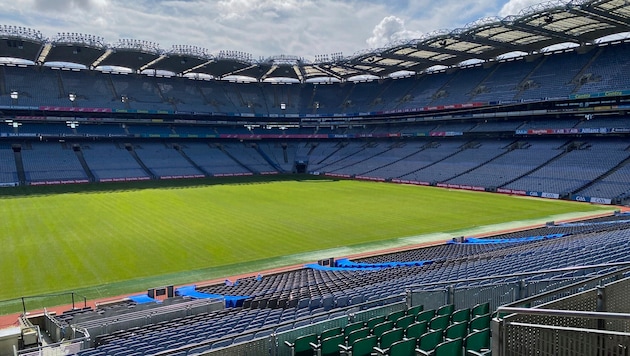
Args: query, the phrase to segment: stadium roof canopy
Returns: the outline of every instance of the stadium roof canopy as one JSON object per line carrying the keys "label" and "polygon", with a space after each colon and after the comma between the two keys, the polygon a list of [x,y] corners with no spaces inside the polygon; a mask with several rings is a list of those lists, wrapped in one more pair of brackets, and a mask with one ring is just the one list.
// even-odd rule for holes
{"label": "stadium roof canopy", "polygon": [[566,43],[581,45],[590,44],[603,37],[630,31],[630,2],[626,0],[556,0],[527,8],[516,15],[503,18],[494,17],[484,18],[454,30],[438,30],[419,38],[393,44],[385,48],[364,51],[349,57],[339,54],[320,56],[313,62],[300,57],[283,55],[256,60],[248,53],[236,51],[222,51],[211,55],[207,49],[194,46],[174,46],[169,50],[160,49],[158,44],[145,41],[123,40],[108,46],[101,37],[74,33],[60,33],[52,39],[45,39],[39,31],[17,26],[0,26],[0,57],[18,58],[40,64],[55,62],[77,63],[88,68],[105,67],[122,67],[137,71],[153,70],[171,72],[179,75],[198,73],[220,78],[236,76],[251,77],[259,81],[270,79],[287,78],[301,82],[322,78],[335,78],[342,81],[355,76],[374,76],[382,78],[398,72],[421,72],[436,66],[453,66],[471,60],[489,61],[507,53],[518,52],[535,53],[551,46]]}

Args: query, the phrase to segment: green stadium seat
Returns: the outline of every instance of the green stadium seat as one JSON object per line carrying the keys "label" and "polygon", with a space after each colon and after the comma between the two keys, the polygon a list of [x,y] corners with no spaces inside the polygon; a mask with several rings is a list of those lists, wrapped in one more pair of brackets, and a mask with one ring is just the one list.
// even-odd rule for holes
{"label": "green stadium seat", "polygon": [[471,332],[464,340],[464,346],[467,356],[468,354],[477,355],[487,355],[490,351],[490,329],[484,329]]}
{"label": "green stadium seat", "polygon": [[386,321],[386,317],[383,315],[379,316],[376,316],[368,320],[365,325],[370,329],[373,329],[376,325]]}
{"label": "green stadium seat", "polygon": [[455,323],[450,325],[445,329],[444,334],[445,339],[450,340],[458,338],[464,339],[467,336],[468,332],[468,322],[464,321],[461,322],[457,323]]}
{"label": "green stadium seat", "polygon": [[445,341],[437,345],[433,351],[428,352],[420,349],[416,349],[418,355],[425,356],[460,356],[463,354],[462,339],[457,339]]}
{"label": "green stadium seat", "polygon": [[350,334],[347,335],[346,340],[346,345],[352,345],[355,341],[359,339],[364,338],[370,335],[370,331],[371,330],[366,327],[352,331]]}
{"label": "green stadium seat", "polygon": [[413,315],[404,315],[395,321],[394,326],[397,328],[401,328],[405,329],[410,325],[415,322],[415,316]]}
{"label": "green stadium seat", "polygon": [[438,315],[449,315],[449,316],[453,313],[454,309],[454,305],[452,304],[449,304],[439,307],[436,313]]}
{"label": "green stadium seat", "polygon": [[374,351],[376,351],[377,355],[406,356],[415,356],[416,354],[415,348],[416,344],[416,338],[406,339],[397,341],[392,344],[388,349],[384,349],[377,347],[374,348]]}
{"label": "green stadium seat", "polygon": [[471,320],[469,324],[469,330],[472,331],[485,329],[490,327],[491,315],[489,314],[485,314],[476,317]]}
{"label": "green stadium seat", "polygon": [[485,302],[487,303],[483,303],[475,305],[471,310],[471,317],[473,318],[480,315],[489,314],[490,312],[490,306],[489,302]]}
{"label": "green stadium seat", "polygon": [[371,334],[375,335],[379,337],[385,332],[390,330],[394,328],[394,322],[392,321],[386,321],[379,324],[378,324],[371,330]]}
{"label": "green stadium seat", "polygon": [[464,309],[460,309],[455,311],[451,314],[451,323],[455,323],[464,321],[469,322],[470,320],[470,311],[469,307]]}
{"label": "green stadium seat", "polygon": [[312,356],[313,352],[310,343],[317,343],[318,339],[317,334],[313,333],[311,334],[303,335],[295,339],[293,343],[288,342],[290,341],[285,341],[285,345],[291,348],[291,354],[294,356]]}
{"label": "green stadium seat", "polygon": [[390,313],[386,316],[386,320],[395,321],[406,314],[405,310],[401,310],[399,311],[395,311]]}
{"label": "green stadium seat", "polygon": [[424,306],[422,305],[416,305],[418,306],[414,306],[408,309],[407,308],[406,314],[409,315],[417,315],[424,310]]}
{"label": "green stadium seat", "polygon": [[378,347],[382,349],[387,349],[395,342],[403,339],[404,335],[404,331],[401,327],[384,332],[381,337],[379,337],[378,343]]}
{"label": "green stadium seat", "polygon": [[418,342],[418,350],[424,351],[428,353],[429,352],[436,348],[437,345],[443,341],[443,330],[433,330],[435,331],[430,331],[421,336]]}
{"label": "green stadium seat", "polygon": [[448,327],[450,323],[450,315],[438,315],[429,321],[428,326],[430,330],[443,330],[447,328],[445,327]]}
{"label": "green stadium seat", "polygon": [[320,344],[311,343],[309,344],[313,351],[317,353],[318,356],[336,356],[340,355],[340,351],[339,346],[345,342],[345,338],[343,334],[340,334],[323,339]]}
{"label": "green stadium seat", "polygon": [[344,329],[343,330],[345,335],[348,336],[349,334],[355,330],[363,328],[365,326],[364,322],[360,321],[362,322],[357,322],[346,325]]}
{"label": "green stadium seat", "polygon": [[352,343],[347,346],[343,345],[339,345],[340,351],[346,355],[359,356],[368,356],[372,355],[373,348],[377,346],[378,339],[376,335],[371,335],[366,337],[357,339]]}
{"label": "green stadium seat", "polygon": [[341,327],[333,327],[335,328],[328,329],[323,331],[319,336],[319,340],[323,340],[332,336],[340,335],[342,334],[342,330]]}
{"label": "green stadium seat", "polygon": [[423,322],[416,322],[412,324],[405,329],[405,338],[409,338],[413,337],[419,339],[421,335],[425,334],[427,332],[428,328],[427,324],[424,320]]}
{"label": "green stadium seat", "polygon": [[416,320],[420,322],[422,321],[426,321],[428,323],[435,315],[435,310],[433,309],[428,309],[430,310],[425,310],[421,312],[417,315]]}

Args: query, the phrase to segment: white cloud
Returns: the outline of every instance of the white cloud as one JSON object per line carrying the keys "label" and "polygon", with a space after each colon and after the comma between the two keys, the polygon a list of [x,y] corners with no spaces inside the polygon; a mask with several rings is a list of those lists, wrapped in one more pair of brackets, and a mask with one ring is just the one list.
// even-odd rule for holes
{"label": "white cloud", "polygon": [[404,19],[391,15],[382,19],[380,23],[374,27],[371,37],[367,39],[367,43],[370,48],[376,48],[383,47],[393,42],[401,40],[407,40],[420,37],[423,34],[406,29]]}
{"label": "white cloud", "polygon": [[[106,0],[32,0],[34,8],[43,11],[65,12],[78,10],[80,11],[89,12],[96,9],[97,10],[101,9],[107,5],[108,1]],[[25,2],[32,2],[29,0],[22,0]]]}
{"label": "white cloud", "polygon": [[496,15],[500,7],[499,0],[443,0],[439,2],[398,0],[385,2],[374,0],[132,0],[0,0],[0,24],[26,26],[41,31],[45,36],[53,37],[59,32],[78,32],[104,37],[107,42],[114,43],[122,37],[156,42],[165,50],[176,44],[194,45],[206,48],[213,54],[221,50],[233,50],[251,53],[255,58],[281,54],[297,55],[312,59],[318,54],[341,52],[347,56],[370,47],[379,47],[396,40],[416,37],[436,29],[457,27],[483,16]]}
{"label": "white cloud", "polygon": [[506,3],[505,3],[499,12],[499,17],[505,17],[511,15],[518,15],[520,11],[526,8],[539,3],[542,1],[534,0],[510,0]]}

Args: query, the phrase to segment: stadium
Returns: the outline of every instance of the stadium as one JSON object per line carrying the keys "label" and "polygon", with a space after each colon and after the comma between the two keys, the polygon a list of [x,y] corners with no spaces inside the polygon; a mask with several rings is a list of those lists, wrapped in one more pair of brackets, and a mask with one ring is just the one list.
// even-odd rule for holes
{"label": "stadium", "polygon": [[630,32],[630,4],[624,0],[584,0],[545,3],[528,8],[515,16],[483,18],[456,30],[442,31],[350,56],[335,54],[311,60],[286,54],[256,60],[246,51],[211,52],[201,47],[181,45],[164,51],[156,43],[125,39],[112,43],[93,35],[62,32],[51,38],[35,29],[0,25],[0,158],[0,204],[3,248],[0,254],[0,355],[26,355],[627,355],[630,351],[630,107],[630,41],[620,35]]}

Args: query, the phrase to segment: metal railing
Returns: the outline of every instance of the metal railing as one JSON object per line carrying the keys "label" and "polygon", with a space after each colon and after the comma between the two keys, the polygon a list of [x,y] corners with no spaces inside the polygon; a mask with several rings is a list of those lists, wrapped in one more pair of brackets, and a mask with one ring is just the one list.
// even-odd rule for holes
{"label": "metal railing", "polygon": [[[532,308],[526,307],[504,306],[497,309],[497,316],[492,323],[492,332],[493,354],[502,356],[523,355],[557,355],[561,356],[578,355],[594,355],[627,356],[630,352],[630,301],[628,297],[630,289],[630,277],[605,284],[601,284],[575,294],[565,296],[566,292],[577,285],[568,286],[557,291],[558,299],[538,305]],[[549,293],[542,298],[534,297],[514,304],[528,305],[549,298]]]}
{"label": "metal railing", "polygon": [[[618,262],[620,263],[603,264],[541,270],[528,272],[446,281],[408,286],[408,293],[414,305],[423,304],[426,309],[433,309],[445,304],[454,304],[456,308],[464,308],[489,301],[492,311],[501,306],[519,304],[536,305],[559,298],[558,291],[563,291],[566,295],[570,295],[589,287],[593,287],[602,281],[610,282],[621,278],[625,274],[630,273],[630,262]],[[464,286],[456,287],[457,284],[467,283],[484,282],[483,284],[475,286]],[[535,276],[547,276],[543,279],[537,280],[526,279]],[[569,276],[559,277],[554,275],[564,275],[574,271],[574,277]],[[501,282],[500,280],[511,280],[506,282]],[[614,269],[608,273],[608,269]]]}

